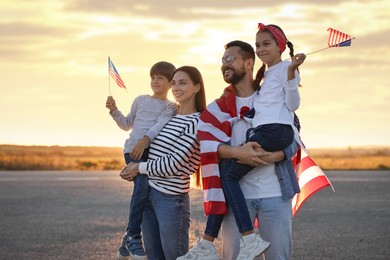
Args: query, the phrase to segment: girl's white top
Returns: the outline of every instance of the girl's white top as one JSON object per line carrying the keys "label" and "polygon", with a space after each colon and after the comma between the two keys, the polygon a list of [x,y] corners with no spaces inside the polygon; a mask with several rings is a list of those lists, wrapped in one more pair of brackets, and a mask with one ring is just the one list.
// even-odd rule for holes
{"label": "girl's white top", "polygon": [[265,72],[264,77],[259,94],[254,100],[255,116],[252,121],[252,128],[261,125],[273,123],[288,124],[293,126],[294,118],[294,111],[297,110],[300,104],[300,97],[298,89],[299,83],[300,82],[299,73],[295,70],[295,78],[291,80],[287,81],[288,73],[288,67],[291,62],[289,61],[283,61],[270,67]]}
{"label": "girl's white top", "polygon": [[[242,177],[239,182],[243,193],[246,199],[250,199],[265,198],[282,196],[281,188],[278,179],[277,175],[275,173],[275,165],[270,163],[269,165],[261,166],[255,168]],[[246,117],[237,121],[232,125],[232,131],[231,146],[238,146],[244,143],[246,136],[246,132],[251,126]],[[253,95],[244,98],[236,96],[236,101],[237,113],[239,114],[241,107],[246,106],[252,109],[254,100],[258,94],[254,93]]]}

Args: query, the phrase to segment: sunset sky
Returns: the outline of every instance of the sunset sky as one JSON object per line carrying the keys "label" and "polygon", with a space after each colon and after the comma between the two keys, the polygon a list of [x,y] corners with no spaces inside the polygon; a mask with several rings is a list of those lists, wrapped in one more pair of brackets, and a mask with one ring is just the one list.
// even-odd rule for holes
{"label": "sunset sky", "polygon": [[[226,42],[238,39],[254,44],[258,22],[277,24],[282,27],[290,41],[294,43],[296,52],[308,53],[327,47],[328,35],[327,29],[331,27],[356,37],[350,47],[328,49],[308,56],[301,69],[301,106],[297,112],[302,124],[301,137],[308,148],[378,145],[390,145],[390,0],[367,0],[351,1],[335,0],[257,1],[222,1],[218,0],[174,1],[145,0],[141,1],[119,0],[106,1],[100,0],[2,0],[0,4],[0,109],[0,144],[108,146],[122,147],[128,133],[119,129],[108,113],[105,103],[109,91],[108,84],[107,57],[110,56],[126,85],[128,92],[122,90],[111,79],[111,91],[121,112],[127,114],[134,98],[141,94],[151,94],[149,72],[150,67],[157,61],[166,60],[178,66],[189,65],[198,67],[204,78],[208,103],[220,96],[225,85],[220,70],[220,62]],[[261,65],[257,58],[256,69]]]}

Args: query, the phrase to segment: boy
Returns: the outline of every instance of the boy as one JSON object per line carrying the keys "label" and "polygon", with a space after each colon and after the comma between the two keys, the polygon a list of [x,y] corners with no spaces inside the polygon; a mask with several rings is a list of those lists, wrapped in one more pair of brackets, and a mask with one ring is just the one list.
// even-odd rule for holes
{"label": "boy", "polygon": [[[148,157],[148,148],[151,142],[157,135],[162,128],[176,112],[177,108],[175,103],[167,99],[168,92],[171,87],[171,82],[175,68],[173,64],[164,61],[160,61],[153,65],[150,71],[151,82],[150,83],[154,95],[141,95],[136,98],[133,103],[129,114],[125,116],[117,109],[115,101],[112,96],[107,97],[106,106],[110,111],[110,114],[120,128],[126,131],[132,129],[129,137],[124,144],[124,156],[126,164],[130,162],[135,162],[146,161]],[[129,220],[123,240],[117,254],[117,259],[126,259],[130,256],[134,259],[147,259],[142,244],[141,228],[142,216],[148,193],[148,180],[147,175],[141,174],[134,179],[134,186],[133,193],[130,204]]]}

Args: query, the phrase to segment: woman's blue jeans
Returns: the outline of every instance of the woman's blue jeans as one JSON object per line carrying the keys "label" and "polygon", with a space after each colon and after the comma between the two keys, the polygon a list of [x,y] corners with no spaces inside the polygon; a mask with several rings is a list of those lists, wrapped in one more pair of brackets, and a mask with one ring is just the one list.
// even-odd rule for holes
{"label": "woman's blue jeans", "polygon": [[150,186],[147,203],[143,215],[142,229],[145,249],[149,260],[171,260],[183,255],[188,252],[189,248],[190,209],[190,198],[188,193],[180,195],[170,195],[161,192]]}

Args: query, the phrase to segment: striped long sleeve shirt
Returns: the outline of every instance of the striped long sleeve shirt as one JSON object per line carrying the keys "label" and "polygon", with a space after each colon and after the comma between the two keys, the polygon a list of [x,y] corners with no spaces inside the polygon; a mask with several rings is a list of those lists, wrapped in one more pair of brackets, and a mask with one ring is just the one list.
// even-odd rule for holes
{"label": "striped long sleeve shirt", "polygon": [[163,193],[176,195],[188,193],[190,188],[190,176],[198,170],[200,159],[200,152],[199,143],[197,135],[197,129],[200,113],[196,113],[188,115],[177,115],[171,118],[152,142],[150,146],[148,161],[139,163],[139,172],[142,174],[147,174],[149,178],[149,185]]}

